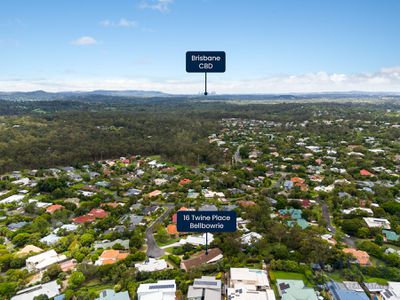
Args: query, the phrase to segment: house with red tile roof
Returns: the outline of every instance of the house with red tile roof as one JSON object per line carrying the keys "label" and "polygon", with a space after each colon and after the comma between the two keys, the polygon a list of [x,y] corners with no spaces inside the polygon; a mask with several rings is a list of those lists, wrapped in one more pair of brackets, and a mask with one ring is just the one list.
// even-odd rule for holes
{"label": "house with red tile roof", "polygon": [[102,209],[98,208],[95,208],[85,215],[78,217],[72,219],[73,222],[76,223],[80,224],[88,222],[92,222],[96,220],[98,218],[103,218],[107,217],[109,213]]}
{"label": "house with red tile roof", "polygon": [[91,216],[97,218],[103,218],[107,217],[109,213],[103,210],[103,209],[98,208],[94,208],[86,215]]}
{"label": "house with red tile roof", "polygon": [[176,224],[169,224],[166,229],[168,234],[171,235],[178,235],[177,227]]}
{"label": "house with red tile roof", "polygon": [[103,265],[112,264],[124,259],[129,255],[129,253],[120,251],[121,250],[115,250],[111,249],[109,250],[104,250],[97,261],[96,260],[95,265]]}
{"label": "house with red tile roof", "polygon": [[51,206],[47,207],[46,212],[52,214],[56,211],[59,210],[64,209],[64,206],[57,204],[53,204],[55,205],[49,205]]}
{"label": "house with red tile roof", "polygon": [[188,184],[192,182],[192,180],[187,178],[183,178],[185,179],[180,180],[179,185],[182,186]]}
{"label": "house with red tile roof", "polygon": [[292,177],[291,180],[293,183],[298,183],[302,184],[305,183],[305,179],[298,177]]}
{"label": "house with red tile roof", "polygon": [[80,216],[72,219],[73,222],[79,224],[90,222],[96,221],[95,220],[96,218],[92,216],[84,215],[82,216]]}
{"label": "house with red tile roof", "polygon": [[371,265],[370,259],[368,253],[364,251],[353,249],[355,248],[347,248],[343,249],[343,252],[347,254],[351,254],[355,259],[359,265],[364,266]]}
{"label": "house with red tile roof", "polygon": [[363,169],[361,170],[360,171],[360,175],[363,176],[373,177],[375,175],[367,170]]}

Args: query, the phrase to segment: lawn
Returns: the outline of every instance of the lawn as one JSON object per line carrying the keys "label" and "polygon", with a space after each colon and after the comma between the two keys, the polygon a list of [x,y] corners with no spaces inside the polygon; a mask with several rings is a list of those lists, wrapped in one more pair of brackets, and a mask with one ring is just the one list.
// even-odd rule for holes
{"label": "lawn", "polygon": [[97,294],[106,289],[110,289],[112,290],[114,289],[114,285],[112,284],[101,284],[99,280],[97,279],[92,279],[94,280],[90,280],[85,283],[85,288],[88,288],[88,290],[97,293]]}
{"label": "lawn", "polygon": [[344,279],[340,272],[333,272],[331,273],[327,273],[325,274],[329,276],[327,277],[329,277],[333,280],[337,282],[341,282],[345,280],[345,277]]}
{"label": "lawn", "polygon": [[167,240],[166,242],[162,243],[156,240],[158,246],[161,247],[172,244],[178,242],[180,242],[178,241],[182,238],[177,237],[179,238],[172,238]]}
{"label": "lawn", "polygon": [[365,277],[364,280],[364,282],[371,283],[377,283],[383,285],[387,285],[388,283],[388,281],[386,279],[370,277]]}
{"label": "lawn", "polygon": [[300,273],[289,272],[279,271],[270,271],[271,275],[275,277],[275,279],[283,279],[298,280],[302,280],[305,284],[305,285],[309,287],[313,286],[313,284],[307,280],[304,274]]}

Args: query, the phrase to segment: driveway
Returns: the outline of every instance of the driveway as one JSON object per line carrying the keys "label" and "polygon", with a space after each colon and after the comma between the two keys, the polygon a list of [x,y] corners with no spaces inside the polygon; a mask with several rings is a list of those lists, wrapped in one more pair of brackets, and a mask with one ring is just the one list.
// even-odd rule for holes
{"label": "driveway", "polygon": [[158,258],[164,255],[165,251],[158,246],[154,238],[154,227],[158,224],[162,223],[164,219],[168,216],[171,211],[173,210],[174,206],[173,204],[168,204],[167,206],[166,204],[167,210],[158,218],[147,228],[145,232],[145,236],[147,247],[147,251],[146,253],[148,257],[154,258]]}

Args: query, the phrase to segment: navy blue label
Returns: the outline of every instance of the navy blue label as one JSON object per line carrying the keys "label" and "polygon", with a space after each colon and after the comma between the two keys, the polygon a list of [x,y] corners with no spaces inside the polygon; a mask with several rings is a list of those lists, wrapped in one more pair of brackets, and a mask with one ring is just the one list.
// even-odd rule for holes
{"label": "navy blue label", "polygon": [[225,52],[221,51],[188,51],[186,54],[186,71],[190,73],[221,73],[225,72],[226,68],[226,56]]}
{"label": "navy blue label", "polygon": [[177,211],[177,228],[178,232],[235,232],[237,227],[236,222],[236,212],[232,211],[190,211]]}

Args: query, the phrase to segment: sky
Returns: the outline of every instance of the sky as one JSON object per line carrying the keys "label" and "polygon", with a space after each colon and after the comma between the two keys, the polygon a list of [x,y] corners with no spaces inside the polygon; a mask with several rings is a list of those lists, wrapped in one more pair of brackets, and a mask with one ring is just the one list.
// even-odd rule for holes
{"label": "sky", "polygon": [[196,94],[203,91],[204,74],[185,73],[185,51],[226,51],[226,73],[208,74],[208,91],[219,93],[291,93],[337,91],[381,91],[400,92],[400,0],[153,0],[0,0],[0,91],[20,91],[45,90],[49,92],[104,89],[113,90],[156,90],[175,94],[190,93]]}

